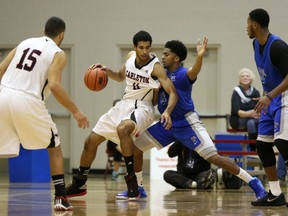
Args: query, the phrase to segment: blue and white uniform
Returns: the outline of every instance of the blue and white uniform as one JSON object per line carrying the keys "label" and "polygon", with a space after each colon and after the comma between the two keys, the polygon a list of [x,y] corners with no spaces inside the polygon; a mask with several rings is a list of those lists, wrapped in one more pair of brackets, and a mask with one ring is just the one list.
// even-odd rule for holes
{"label": "blue and white uniform", "polygon": [[[155,146],[160,149],[177,140],[190,149],[195,149],[196,152],[205,159],[209,158],[217,152],[216,148],[205,128],[196,111],[195,110],[194,104],[191,96],[193,83],[196,82],[190,80],[187,74],[187,68],[180,66],[175,72],[167,72],[168,76],[174,84],[179,96],[179,99],[171,114],[172,123],[172,127],[168,130],[165,129],[160,121],[154,124],[138,137],[134,144],[143,151],[145,151]],[[163,113],[168,104],[169,95],[162,89],[160,88],[158,98],[158,109],[160,113]]]}
{"label": "blue and white uniform", "polygon": [[[288,90],[287,90],[273,98],[270,104],[267,109],[262,111],[259,122],[258,135],[258,140],[266,142],[272,142],[276,139],[281,139],[288,140],[288,124],[285,122],[288,122]],[[274,64],[271,58],[271,46],[277,41],[283,42],[278,36],[271,34],[268,39],[263,50],[263,48],[256,39],[254,42],[254,56],[258,71],[262,84],[264,92],[268,93],[278,86],[282,82],[286,75],[287,71],[280,71],[278,67]]]}

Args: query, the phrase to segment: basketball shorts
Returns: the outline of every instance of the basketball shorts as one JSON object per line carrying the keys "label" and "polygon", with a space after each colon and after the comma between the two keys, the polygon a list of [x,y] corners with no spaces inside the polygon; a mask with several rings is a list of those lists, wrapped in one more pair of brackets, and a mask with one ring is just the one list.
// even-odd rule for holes
{"label": "basketball shorts", "polygon": [[191,150],[195,150],[199,155],[206,159],[218,153],[214,144],[198,115],[196,112],[191,112],[186,114],[185,118],[180,120],[173,120],[171,129],[167,130],[163,127],[163,123],[159,121],[154,124],[150,127],[144,132],[139,135],[135,141],[136,146],[143,151],[156,147],[158,150],[168,145],[177,140],[179,141]]}
{"label": "basketball shorts", "polygon": [[93,129],[93,132],[100,135],[104,137],[108,140],[110,140],[117,144],[121,144],[117,133],[117,128],[121,121],[129,119],[135,123],[135,130],[131,135],[133,139],[149,127],[153,123],[154,119],[155,111],[151,101],[145,101],[129,99],[124,99],[117,103],[115,106],[111,107],[109,111],[100,117],[100,118]]}
{"label": "basketball shorts", "polygon": [[60,139],[55,123],[53,122],[44,102],[33,96],[20,91],[5,88],[0,89],[0,128],[1,133],[0,140],[0,157],[15,157],[19,155],[20,143],[21,143],[24,149],[43,149],[48,147],[54,147],[60,145]]}
{"label": "basketball shorts", "polygon": [[265,142],[272,142],[276,139],[279,139],[288,140],[288,95],[283,97],[281,101],[282,105],[280,106],[272,102],[265,111],[262,111],[259,122],[258,127],[258,136],[257,140],[259,140]]}

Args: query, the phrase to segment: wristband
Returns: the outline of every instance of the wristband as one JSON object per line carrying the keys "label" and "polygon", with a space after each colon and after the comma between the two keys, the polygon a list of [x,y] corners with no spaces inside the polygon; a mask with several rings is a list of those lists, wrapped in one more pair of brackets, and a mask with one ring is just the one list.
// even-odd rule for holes
{"label": "wristband", "polygon": [[272,99],[268,94],[264,95],[271,101],[272,101]]}

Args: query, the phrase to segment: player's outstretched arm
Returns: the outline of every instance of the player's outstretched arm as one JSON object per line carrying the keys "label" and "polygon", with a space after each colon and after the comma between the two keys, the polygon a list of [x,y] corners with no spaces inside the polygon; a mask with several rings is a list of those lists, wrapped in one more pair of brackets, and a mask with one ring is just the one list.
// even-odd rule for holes
{"label": "player's outstretched arm", "polygon": [[190,80],[194,80],[198,77],[197,76],[201,70],[203,57],[206,51],[208,42],[208,38],[206,36],[201,44],[199,38],[197,41],[197,45],[196,49],[197,51],[197,55],[196,60],[194,65],[188,69],[187,74],[189,76]]}

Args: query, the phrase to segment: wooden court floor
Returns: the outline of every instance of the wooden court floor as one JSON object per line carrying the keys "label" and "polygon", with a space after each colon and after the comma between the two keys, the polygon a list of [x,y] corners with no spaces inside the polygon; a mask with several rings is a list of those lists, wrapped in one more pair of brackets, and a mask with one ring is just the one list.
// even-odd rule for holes
{"label": "wooden court floor", "polygon": [[[288,215],[288,208],[283,206],[279,207],[255,207],[251,206],[250,201],[254,199],[254,195],[248,186],[244,186],[238,190],[215,189],[207,190],[175,190],[175,188],[167,184],[162,180],[149,181],[149,176],[144,176],[145,188],[148,194],[148,198],[144,200],[132,201],[119,201],[114,198],[115,194],[126,189],[124,180],[122,175],[117,181],[110,180],[110,176],[105,181],[102,175],[96,176],[91,176],[88,181],[88,193],[86,196],[70,198],[70,201],[74,208],[73,212],[65,212],[55,213],[53,209],[53,194],[54,190],[50,183],[9,183],[8,176],[0,176],[0,216],[51,216],[55,215],[60,216],[139,216],[183,216],[187,215],[204,216],[223,216],[230,215],[236,216],[240,215],[259,216],[266,215],[277,216]],[[72,178],[70,175],[66,175],[66,182],[70,183]],[[287,194],[286,186],[283,186],[283,193]]]}

